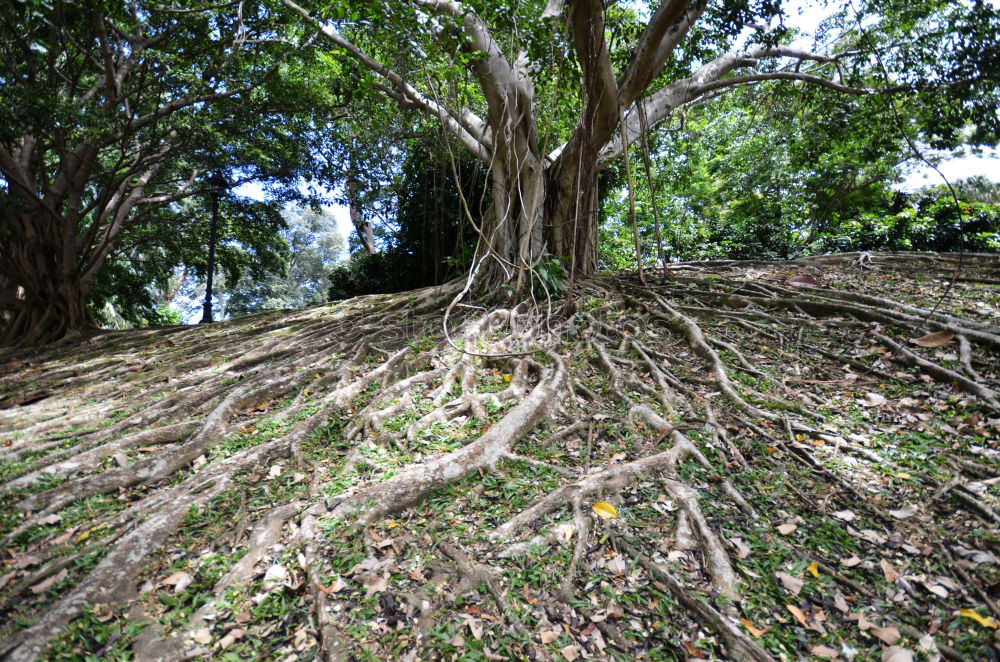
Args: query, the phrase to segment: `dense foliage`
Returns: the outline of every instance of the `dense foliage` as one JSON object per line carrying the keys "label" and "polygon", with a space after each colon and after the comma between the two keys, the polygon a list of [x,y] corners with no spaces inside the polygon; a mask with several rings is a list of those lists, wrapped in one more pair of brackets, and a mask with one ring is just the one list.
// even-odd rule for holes
{"label": "dense foliage", "polygon": [[[730,0],[615,3],[390,2],[261,0],[231,4],[17,0],[0,11],[0,342],[34,346],[104,323],[157,324],[173,320],[162,307],[176,270],[204,279],[210,174],[224,177],[219,266],[237,312],[317,301],[317,292],[294,293],[278,283],[306,258],[283,231],[280,210],[290,200],[347,204],[363,252],[333,275],[334,297],[438,283],[471,268],[491,287],[534,288],[556,273],[584,275],[605,267],[698,256],[785,257],[843,246],[956,247],[957,224],[972,234],[967,246],[988,249],[993,212],[975,207],[964,221],[922,201],[906,214],[890,192],[916,143],[942,148],[997,144],[1000,71],[1000,9],[986,2],[843,3],[809,38],[794,33],[779,3]],[[231,191],[246,183],[257,182],[264,200],[241,199]],[[631,179],[634,201],[623,193]]]}
{"label": "dense foliage", "polygon": [[[306,137],[331,100],[320,79],[332,74],[303,44],[297,26],[280,22],[266,2],[242,3],[239,12],[192,2],[164,8],[155,3],[105,1],[94,3],[28,0],[3,4],[0,10],[0,170],[0,321],[4,343],[39,344],[92,325],[94,309],[104,309],[109,301],[127,320],[156,322],[145,287],[162,281],[179,259],[196,262],[203,247],[203,218],[178,202],[197,197],[199,206],[213,192],[206,173],[218,173],[232,185],[254,181],[263,183],[271,200],[263,204],[226,195],[224,214],[241,241],[258,255],[256,266],[274,265],[281,201],[300,197],[297,183],[312,168]],[[241,265],[221,255],[223,267],[235,271]]]}
{"label": "dense foliage", "polygon": [[329,299],[341,299],[375,292],[394,292],[441,283],[460,274],[470,265],[476,237],[470,221],[478,226],[490,202],[487,193],[488,174],[483,166],[465,153],[443,144],[437,131],[421,133],[410,141],[399,175],[394,197],[395,223],[381,225],[377,234],[380,250],[370,256],[358,248],[346,264],[336,267],[330,275]]}
{"label": "dense foliage", "polygon": [[[956,205],[947,186],[935,187],[913,194],[900,192],[907,165],[916,161],[908,140],[917,138],[896,129],[882,99],[874,97],[855,99],[821,90],[793,90],[779,85],[740,91],[691,109],[673,131],[659,135],[650,145],[651,178],[636,176],[634,190],[644,263],[655,264],[657,243],[653,210],[653,193],[658,206],[661,239],[666,259],[785,259],[824,252],[851,250],[998,250],[1000,225],[995,184],[981,176],[953,183],[961,205]],[[635,268],[635,254],[630,235],[627,190],[619,169],[609,173],[601,236],[601,257],[604,268]],[[642,153],[634,149],[632,171],[642,173]],[[868,131],[869,126],[886,126],[884,131]]]}

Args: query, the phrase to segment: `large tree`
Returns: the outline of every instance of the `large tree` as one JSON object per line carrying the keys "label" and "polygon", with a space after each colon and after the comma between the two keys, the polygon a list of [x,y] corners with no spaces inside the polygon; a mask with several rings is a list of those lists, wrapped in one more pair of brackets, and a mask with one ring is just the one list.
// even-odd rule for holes
{"label": "large tree", "polygon": [[[937,144],[955,143],[960,126],[975,121],[977,142],[996,142],[998,9],[981,2],[958,6],[943,2],[887,3],[874,2],[849,5],[827,27],[822,49],[787,45],[779,2],[693,2],[678,0],[620,5],[589,0],[528,2],[511,5],[476,1],[434,0],[306,5],[298,0],[280,0],[320,31],[341,56],[361,64],[369,74],[360,81],[375,93],[435,116],[464,146],[491,168],[493,213],[481,226],[483,271],[520,277],[547,252],[560,257],[575,274],[591,273],[597,266],[598,172],[623,154],[642,134],[666,121],[678,108],[736,87],[773,80],[820,86],[848,95],[880,94],[919,102],[930,140]],[[397,46],[391,58],[369,45],[389,38]]]}
{"label": "large tree", "polygon": [[207,8],[203,3],[91,2],[6,2],[0,12],[0,186],[0,326],[0,344],[40,344],[94,324],[87,298],[124,234],[156,217],[155,208],[206,191],[207,174],[220,171],[233,183],[261,178],[290,183],[298,180],[306,152],[293,111],[302,111],[301,64],[294,59],[300,47],[261,2]]}

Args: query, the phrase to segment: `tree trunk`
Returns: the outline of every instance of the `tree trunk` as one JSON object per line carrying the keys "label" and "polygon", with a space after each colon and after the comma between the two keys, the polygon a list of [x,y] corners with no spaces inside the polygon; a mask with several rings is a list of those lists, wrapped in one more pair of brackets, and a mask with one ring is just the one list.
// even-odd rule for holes
{"label": "tree trunk", "polygon": [[59,339],[72,331],[97,328],[96,322],[89,310],[86,302],[88,290],[77,277],[64,277],[56,274],[50,269],[43,268],[34,272],[34,277],[22,280],[24,289],[13,310],[8,324],[4,327],[0,336],[0,345],[25,347],[42,345]]}
{"label": "tree trunk", "polygon": [[[113,236],[106,236],[101,255],[90,259],[94,268],[90,278],[83,275],[85,260],[79,255],[78,234],[84,206],[82,200],[97,157],[97,147],[88,143],[82,143],[61,158],[56,177],[44,187],[38,187],[29,171],[7,153],[0,153],[0,159],[18,185],[10,187],[7,198],[2,201],[0,221],[8,230],[4,245],[0,247],[0,271],[5,278],[6,289],[15,291],[15,299],[5,312],[0,330],[0,345],[22,347],[38,346],[59,340],[69,332],[98,328],[86,302],[96,271],[106,258]],[[135,203],[131,199],[119,208],[126,215]]]}
{"label": "tree trunk", "polygon": [[596,154],[585,148],[582,142],[571,141],[559,158],[547,171],[548,192],[546,215],[546,237],[550,252],[564,260],[566,269],[575,276],[584,276],[594,273],[597,267],[597,247],[599,215]]}
{"label": "tree trunk", "polygon": [[490,255],[479,272],[494,281],[515,280],[517,289],[522,287],[530,270],[538,267],[539,259],[548,254],[561,259],[566,270],[579,276],[593,273],[597,268],[598,206],[596,153],[587,153],[580,143],[573,141],[556,162],[545,168],[541,166],[544,157],[527,150],[510,159],[495,159],[491,167],[493,206],[482,222],[482,250],[489,249]]}
{"label": "tree trunk", "polygon": [[375,253],[373,230],[371,223],[364,219],[361,211],[360,202],[358,198],[358,191],[360,187],[360,182],[353,178],[349,178],[345,187],[347,195],[350,218],[359,238],[368,256]]}

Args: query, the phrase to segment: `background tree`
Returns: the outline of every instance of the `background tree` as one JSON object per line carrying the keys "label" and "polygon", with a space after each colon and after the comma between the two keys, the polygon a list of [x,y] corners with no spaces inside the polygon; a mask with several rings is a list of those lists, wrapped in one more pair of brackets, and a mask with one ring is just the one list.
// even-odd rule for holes
{"label": "background tree", "polygon": [[306,83],[307,68],[299,60],[300,35],[275,21],[274,13],[261,3],[241,3],[238,11],[195,3],[176,3],[169,8],[147,3],[35,1],[6,3],[0,11],[0,90],[0,171],[3,195],[0,212],[0,268],[5,280],[3,343],[37,344],[95,323],[87,301],[108,261],[131,259],[115,253],[124,235],[159,216],[153,208],[204,192],[204,172],[219,170],[234,183],[260,179],[270,181],[273,195],[295,196],[294,184],[309,164],[305,143],[298,137],[309,113],[323,104],[325,92]]}
{"label": "background tree", "polygon": [[261,278],[245,272],[229,290],[227,313],[233,317],[269,310],[299,308],[327,301],[327,281],[331,270],[342,257],[346,243],[337,229],[336,220],[329,212],[302,207],[289,207],[283,212],[287,228],[280,231],[279,236],[287,243],[288,260],[282,272],[268,274]]}
{"label": "background tree", "polygon": [[[972,139],[988,143],[996,137],[995,95],[998,10],[981,3],[971,6],[921,2],[898,6],[870,2],[830,23],[821,48],[813,50],[783,45],[778,4],[665,0],[635,10],[591,1],[526,3],[513,7],[487,3],[438,0],[303,7],[291,0],[282,0],[344,54],[368,70],[367,86],[406,106],[417,108],[435,118],[473,154],[491,168],[493,206],[483,225],[481,258],[496,277],[524,276],[545,250],[563,258],[573,272],[587,274],[597,266],[597,173],[621,155],[646,129],[664,123],[678,108],[737,87],[771,80],[798,81],[861,97],[874,90],[948,108],[940,116],[921,115],[929,138],[942,144],[958,140],[958,128],[974,119],[980,125]],[[368,46],[391,34],[405,61],[390,60]],[[470,83],[450,98],[438,92],[460,71],[468,71]]]}
{"label": "background tree", "polygon": [[474,227],[480,224],[489,206],[488,173],[482,164],[455,146],[442,142],[449,139],[435,126],[427,126],[404,144],[405,154],[394,188],[392,223],[383,223],[379,239],[380,250],[373,255],[358,249],[346,264],[336,267],[330,275],[329,298],[338,299],[378,292],[396,292],[417,287],[440,284],[466,270],[471,262],[476,237]]}

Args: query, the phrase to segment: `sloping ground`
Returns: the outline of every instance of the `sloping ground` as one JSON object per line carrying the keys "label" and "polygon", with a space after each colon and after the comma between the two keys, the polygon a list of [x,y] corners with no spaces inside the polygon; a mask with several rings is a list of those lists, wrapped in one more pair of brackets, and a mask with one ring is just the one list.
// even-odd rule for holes
{"label": "sloping ground", "polygon": [[1000,601],[998,330],[1000,261],[966,255],[961,276],[948,291],[958,257],[934,255],[848,255],[780,263],[700,263],[647,275],[647,283],[607,276],[576,284],[574,314],[552,318],[525,304],[509,310],[454,306],[444,337],[441,314],[457,287],[361,298],[305,310],[258,315],[212,326],[102,333],[74,347],[0,357],[0,467],[4,549],[0,571],[0,654],[9,660],[342,659],[677,659],[996,660]]}

